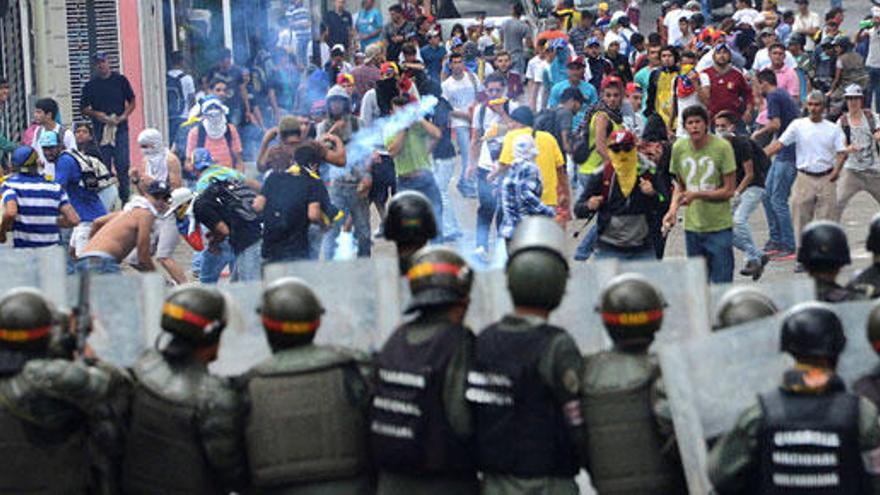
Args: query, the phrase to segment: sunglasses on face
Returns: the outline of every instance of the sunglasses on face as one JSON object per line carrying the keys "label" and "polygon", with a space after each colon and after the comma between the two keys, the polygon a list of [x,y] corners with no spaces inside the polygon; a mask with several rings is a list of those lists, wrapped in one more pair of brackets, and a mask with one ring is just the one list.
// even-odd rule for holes
{"label": "sunglasses on face", "polygon": [[609,147],[610,151],[617,153],[624,152],[629,152],[633,150],[634,146],[633,144],[626,144],[620,145],[614,144],[616,145],[610,145]]}
{"label": "sunglasses on face", "polygon": [[489,94],[499,94],[503,92],[503,90],[499,88],[487,88],[486,92]]}

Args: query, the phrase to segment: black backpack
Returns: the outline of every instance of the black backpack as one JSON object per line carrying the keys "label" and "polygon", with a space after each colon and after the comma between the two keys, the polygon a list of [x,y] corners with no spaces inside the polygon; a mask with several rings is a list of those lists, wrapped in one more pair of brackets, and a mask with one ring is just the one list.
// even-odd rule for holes
{"label": "black backpack", "polygon": [[[851,136],[852,128],[848,120],[848,116],[845,111],[839,118],[839,123],[845,135],[847,145],[851,145]],[[871,136],[873,136],[876,130],[873,111],[867,109],[863,109],[863,114],[869,128]],[[876,140],[872,139],[874,143],[876,152],[880,153],[880,144],[878,144]]]}
{"label": "black backpack", "polygon": [[183,89],[182,80],[186,74],[182,72],[176,76],[172,76],[169,71],[166,75],[166,97],[169,116],[180,116],[186,109],[186,100]]}
{"label": "black backpack", "polygon": [[592,117],[598,103],[587,109],[582,120],[581,119],[578,129],[572,135],[572,159],[575,164],[580,164],[586,161],[592,152],[594,144],[590,142],[590,130]]}
{"label": "black backpack", "polygon": [[212,182],[204,192],[206,196],[213,199],[223,206],[225,210],[244,222],[251,222],[257,220],[259,216],[253,207],[253,202],[257,195],[256,192],[243,183],[238,181],[223,181],[217,180]]}

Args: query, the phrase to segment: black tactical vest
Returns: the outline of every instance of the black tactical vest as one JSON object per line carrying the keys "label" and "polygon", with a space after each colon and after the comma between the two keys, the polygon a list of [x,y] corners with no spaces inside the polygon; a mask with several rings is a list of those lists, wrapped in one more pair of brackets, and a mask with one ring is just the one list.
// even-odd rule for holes
{"label": "black tactical vest", "polygon": [[371,409],[371,447],[375,464],[382,469],[409,474],[423,474],[472,475],[475,469],[470,446],[456,435],[448,421],[442,396],[447,368],[452,357],[462,346],[464,339],[473,338],[463,326],[447,324],[430,338],[418,344],[407,343],[407,329],[417,328],[413,325],[399,329],[390,337],[377,358],[377,386]]}
{"label": "black tactical vest", "polygon": [[479,468],[487,472],[511,474],[524,477],[573,477],[579,470],[576,456],[563,413],[563,404],[559,404],[551,387],[542,380],[538,370],[538,365],[550,342],[565,331],[559,328],[547,325],[538,326],[526,331],[502,331],[497,324],[487,328],[477,336],[473,369],[468,374],[467,399],[475,408]]}
{"label": "black tactical vest", "polygon": [[806,493],[852,495],[874,493],[869,488],[859,449],[859,400],[857,396],[841,391],[823,395],[792,394],[777,390],[760,396],[760,402],[763,413],[763,423],[759,438],[762,494],[802,494]]}
{"label": "black tactical vest", "polygon": [[16,417],[0,406],[0,479],[0,493],[9,494],[80,494],[87,493],[89,467],[86,452],[86,436],[82,427],[72,431],[58,432],[47,432]]}
{"label": "black tactical vest", "polygon": [[[131,409],[131,420],[123,466],[123,485],[125,494],[188,493],[210,494],[223,493],[216,484],[216,478],[208,465],[198,431],[202,383],[198,376],[183,376],[172,369],[159,354],[151,353],[132,369],[138,382],[135,387]],[[157,387],[160,381],[167,381],[162,390]]]}
{"label": "black tactical vest", "polygon": [[252,482],[257,487],[265,487],[330,480],[354,476],[364,471],[368,464],[366,452],[366,429],[364,411],[357,408],[350,383],[361,381],[361,395],[367,393],[353,357],[325,348],[316,348],[311,352],[288,356],[278,355],[267,363],[256,368],[247,383],[251,407],[245,427],[246,441]]}
{"label": "black tactical vest", "polygon": [[[594,485],[601,495],[663,495],[685,493],[683,470],[675,457],[675,444],[665,443],[657,428],[652,406],[652,387],[660,375],[659,368],[650,356],[610,351],[586,358],[584,378],[584,419],[588,429],[588,469]],[[602,374],[602,380],[591,380],[597,374]]]}

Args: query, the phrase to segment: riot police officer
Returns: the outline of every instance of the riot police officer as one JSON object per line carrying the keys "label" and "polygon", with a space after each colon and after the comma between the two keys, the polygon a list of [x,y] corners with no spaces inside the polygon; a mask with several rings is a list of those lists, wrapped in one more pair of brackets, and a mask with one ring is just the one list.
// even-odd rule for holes
{"label": "riot police officer", "polygon": [[797,255],[797,259],[803,266],[816,283],[816,296],[818,300],[833,303],[846,301],[867,299],[867,294],[861,290],[842,287],[836,283],[836,279],[842,267],[851,263],[850,252],[845,232],[839,225],[833,222],[824,220],[812,222],[806,226],[801,235],[801,240]]}
{"label": "riot police officer", "polygon": [[778,309],[772,299],[761,290],[756,287],[748,286],[739,286],[730,289],[722,296],[716,316],[716,322],[712,331],[716,331],[742,324],[755,320],[771,316],[777,313]]}
{"label": "riot police officer", "polygon": [[397,247],[400,270],[401,275],[405,275],[408,270],[411,256],[439,234],[433,208],[428,198],[423,194],[417,191],[407,190],[394,195],[388,204],[386,215],[383,222],[383,234],[385,238],[395,243]]}
{"label": "riot police officer", "polygon": [[565,242],[565,232],[550,218],[529,216],[518,225],[509,245],[510,256],[506,269],[508,287],[514,304],[514,312],[479,333],[476,342],[473,368],[468,374],[466,397],[475,410],[478,465],[483,474],[481,494],[578,494],[578,489],[573,477],[579,472],[585,433],[581,406],[580,375],[583,359],[573,338],[564,329],[548,324],[549,314],[561,303],[568,277],[568,264],[560,248]]}
{"label": "riot police officer", "polygon": [[[870,372],[856,381],[853,387],[854,391],[861,396],[870,400],[875,406],[880,407],[880,366],[877,366]],[[875,352],[880,353],[880,305],[873,307],[869,314],[866,327],[868,340]]]}
{"label": "riot police officer", "polygon": [[94,447],[103,447],[108,444],[89,437],[87,426],[106,435],[105,440],[118,437],[122,429],[121,418],[127,407],[129,384],[127,375],[105,363],[95,362],[92,366],[82,361],[50,358],[50,336],[57,321],[54,309],[37,290],[17,289],[6,294],[0,301],[0,450],[5,454],[0,466],[0,493],[113,493],[115,480],[105,478],[115,473],[101,472],[101,479],[91,478],[91,463],[95,461],[86,452],[105,456],[113,452],[95,452]]}
{"label": "riot police officer", "polygon": [[662,295],[640,274],[624,274],[613,278],[603,290],[598,308],[606,330],[614,343],[614,349],[586,357],[582,380],[584,393],[584,417],[587,428],[588,447],[587,468],[598,494],[625,493],[656,494],[686,493],[683,471],[677,456],[669,410],[658,362],[647,350],[661,326],[666,303]]}
{"label": "riot police officer", "polygon": [[797,305],[787,313],[781,328],[781,349],[796,359],[796,366],[784,374],[781,388],[759,395],[757,403],[743,412],[732,429],[718,442],[709,455],[709,476],[718,494],[749,493],[815,493],[849,495],[877,493],[880,486],[874,483],[880,454],[880,427],[875,406],[868,401],[846,391],[844,383],[835,371],[837,360],[846,342],[841,322],[832,309],[823,303],[811,302]]}
{"label": "riot police officer", "polygon": [[225,298],[218,290],[204,286],[185,286],[175,290],[165,301],[161,321],[161,328],[171,336],[171,340],[162,351],[147,350],[132,369],[136,383],[133,396],[131,420],[123,466],[123,486],[126,494],[183,493],[217,494],[226,493],[241,485],[247,467],[238,426],[241,418],[240,401],[236,392],[226,380],[208,373],[207,365],[216,359],[220,336],[227,322]]}
{"label": "riot police officer", "polygon": [[273,353],[271,358],[255,367],[247,374],[246,393],[249,410],[245,423],[245,435],[251,483],[259,493],[278,493],[291,494],[309,493],[359,495],[373,492],[368,470],[366,417],[369,401],[367,382],[360,372],[356,356],[345,350],[312,344],[324,311],[315,294],[299,279],[283,278],[270,285],[263,294],[260,313],[264,330]]}
{"label": "riot police officer", "polygon": [[377,358],[377,383],[371,411],[371,446],[374,463],[379,469],[377,493],[381,495],[408,493],[424,495],[477,494],[478,486],[472,448],[472,416],[465,398],[466,376],[471,363],[474,339],[471,331],[462,324],[468,307],[473,274],[467,263],[452,250],[440,247],[426,247],[415,254],[407,274],[412,297],[406,311],[417,315],[414,319],[398,328],[385,343]]}
{"label": "riot police officer", "polygon": [[848,285],[848,289],[869,293],[871,298],[876,298],[880,297],[880,214],[876,214],[873,218],[870,224],[868,237],[866,243],[866,249],[873,254],[873,261],[872,265],[858,274]]}

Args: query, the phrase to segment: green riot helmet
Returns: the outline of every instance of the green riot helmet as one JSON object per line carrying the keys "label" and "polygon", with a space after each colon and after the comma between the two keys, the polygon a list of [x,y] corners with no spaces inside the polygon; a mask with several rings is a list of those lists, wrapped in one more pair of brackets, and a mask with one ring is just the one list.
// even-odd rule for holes
{"label": "green riot helmet", "polygon": [[422,309],[437,306],[443,306],[467,302],[473,281],[473,273],[466,261],[453,250],[442,247],[429,246],[420,250],[413,255],[411,266],[407,272],[412,298],[406,310],[407,314]]}
{"label": "green riot helmet", "polygon": [[285,277],[274,282],[267,287],[263,293],[259,313],[270,344],[273,348],[288,348],[308,343],[312,341],[320,324],[324,309],[314,293],[303,280],[292,277]]}
{"label": "green riot helmet", "polygon": [[197,347],[205,346],[217,343],[227,321],[226,303],[224,297],[220,291],[212,287],[204,286],[187,285],[177,289],[167,298],[163,307],[161,326],[165,331]]}
{"label": "green riot helmet", "polygon": [[428,198],[422,193],[415,191],[404,191],[394,195],[387,206],[387,212],[383,224],[383,234],[385,238],[399,245],[418,245],[422,246],[438,235],[437,224],[432,206]]}
{"label": "green riot helmet", "polygon": [[846,235],[842,228],[837,223],[829,221],[814,221],[807,225],[801,235],[801,241],[796,260],[801,263],[809,270],[835,270],[851,263],[850,252]]}
{"label": "green riot helmet", "polygon": [[716,324],[713,330],[719,330],[774,315],[779,311],[775,304],[764,292],[757,288],[748,286],[733,287],[725,293],[720,302],[716,320]]}
{"label": "green riot helmet", "polygon": [[781,350],[797,357],[825,358],[835,360],[845,347],[846,339],[841,321],[829,305],[816,302],[808,302],[800,304],[789,310],[783,322],[781,332]]}
{"label": "green riot helmet", "polygon": [[509,256],[506,269],[508,287],[515,306],[553,310],[560,304],[566,288],[569,266],[560,248],[565,243],[564,232],[558,224],[549,218],[533,216],[525,219],[517,226],[509,246]]}
{"label": "green riot helmet", "polygon": [[880,304],[874,306],[869,314],[867,324],[867,334],[869,342],[874,350],[880,355]]}
{"label": "green riot helmet", "polygon": [[661,328],[666,302],[662,295],[644,276],[632,272],[615,277],[607,284],[600,297],[600,305],[597,309],[610,336],[615,343],[630,346],[647,346],[653,341],[655,333]]}
{"label": "green riot helmet", "polygon": [[55,318],[55,309],[38,290],[27,288],[21,288],[8,291],[0,301],[0,349],[23,351],[38,351],[43,350],[47,347]]}

